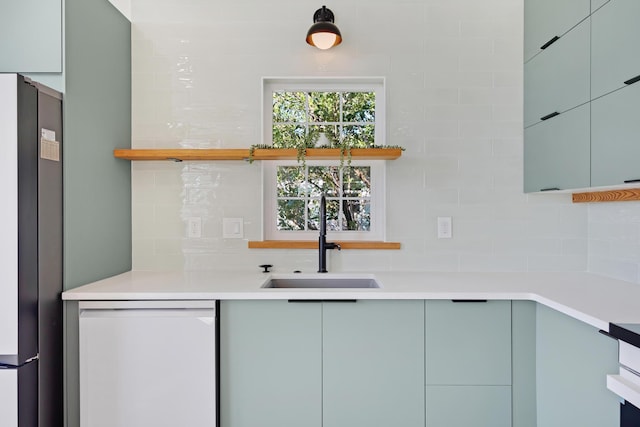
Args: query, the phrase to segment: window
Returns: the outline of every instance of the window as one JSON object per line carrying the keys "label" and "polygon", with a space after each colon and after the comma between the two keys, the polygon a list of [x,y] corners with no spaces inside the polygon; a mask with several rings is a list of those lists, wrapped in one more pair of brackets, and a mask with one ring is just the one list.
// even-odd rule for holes
{"label": "window", "polygon": [[[384,240],[384,161],[315,161],[308,159],[302,163],[294,161],[277,161],[263,162],[264,180],[264,235],[267,240],[312,240],[318,238],[320,197],[324,193],[327,200],[327,230],[329,238],[348,240]],[[264,79],[264,136],[265,144],[281,148],[323,146],[361,148],[383,145],[384,125],[384,80],[379,79]]]}

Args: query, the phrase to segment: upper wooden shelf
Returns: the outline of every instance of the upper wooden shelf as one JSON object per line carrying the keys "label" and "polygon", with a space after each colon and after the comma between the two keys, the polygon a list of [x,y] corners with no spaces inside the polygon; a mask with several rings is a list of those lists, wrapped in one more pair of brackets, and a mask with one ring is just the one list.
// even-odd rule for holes
{"label": "upper wooden shelf", "polygon": [[[129,160],[169,160],[176,161],[199,160],[249,160],[249,149],[114,149],[114,157]],[[375,160],[391,160],[399,158],[403,151],[399,148],[354,148],[350,150],[352,159]],[[254,149],[253,160],[297,160],[297,149]],[[306,152],[306,158],[312,160],[328,160],[340,158],[341,152],[340,148],[308,148]]]}

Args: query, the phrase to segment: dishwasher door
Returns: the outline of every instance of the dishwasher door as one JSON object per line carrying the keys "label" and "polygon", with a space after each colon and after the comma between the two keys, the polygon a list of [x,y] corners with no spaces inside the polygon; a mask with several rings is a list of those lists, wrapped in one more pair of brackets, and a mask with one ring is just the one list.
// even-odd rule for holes
{"label": "dishwasher door", "polygon": [[216,301],[122,301],[104,302],[84,301],[79,303],[80,395],[80,409],[81,427],[115,427],[165,426],[216,427]]}

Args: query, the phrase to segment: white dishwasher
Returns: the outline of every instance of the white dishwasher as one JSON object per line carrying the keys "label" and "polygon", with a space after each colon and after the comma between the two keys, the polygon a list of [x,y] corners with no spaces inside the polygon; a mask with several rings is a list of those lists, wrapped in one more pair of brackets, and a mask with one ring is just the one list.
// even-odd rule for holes
{"label": "white dishwasher", "polygon": [[179,426],[202,427],[216,427],[217,416],[216,355],[216,301],[80,301],[79,306],[80,427],[172,427]]}

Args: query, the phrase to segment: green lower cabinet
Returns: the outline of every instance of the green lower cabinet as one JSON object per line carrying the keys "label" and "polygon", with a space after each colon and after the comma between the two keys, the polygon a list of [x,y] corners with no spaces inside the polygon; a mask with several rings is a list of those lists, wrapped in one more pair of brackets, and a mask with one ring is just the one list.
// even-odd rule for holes
{"label": "green lower cabinet", "polygon": [[323,303],[323,427],[352,427],[356,426],[379,427],[399,426],[408,427],[424,427],[424,301],[387,301],[361,300],[356,303]]}
{"label": "green lower cabinet", "polygon": [[511,427],[511,386],[427,386],[426,391],[427,400],[426,421],[426,427]]}
{"label": "green lower cabinet", "polygon": [[540,427],[565,427],[569,426],[592,427],[619,427],[619,398],[606,388],[606,374],[618,373],[617,341],[600,334],[597,329],[542,305],[538,304],[537,308],[536,339],[536,351],[537,367],[536,371],[537,401],[537,422]]}
{"label": "green lower cabinet", "polygon": [[426,385],[511,385],[511,301],[465,302],[445,301],[427,301],[425,310],[426,338]]}
{"label": "green lower cabinet", "polygon": [[321,304],[293,304],[286,301],[222,301],[220,308],[220,421],[221,427],[322,427],[322,369]]}

